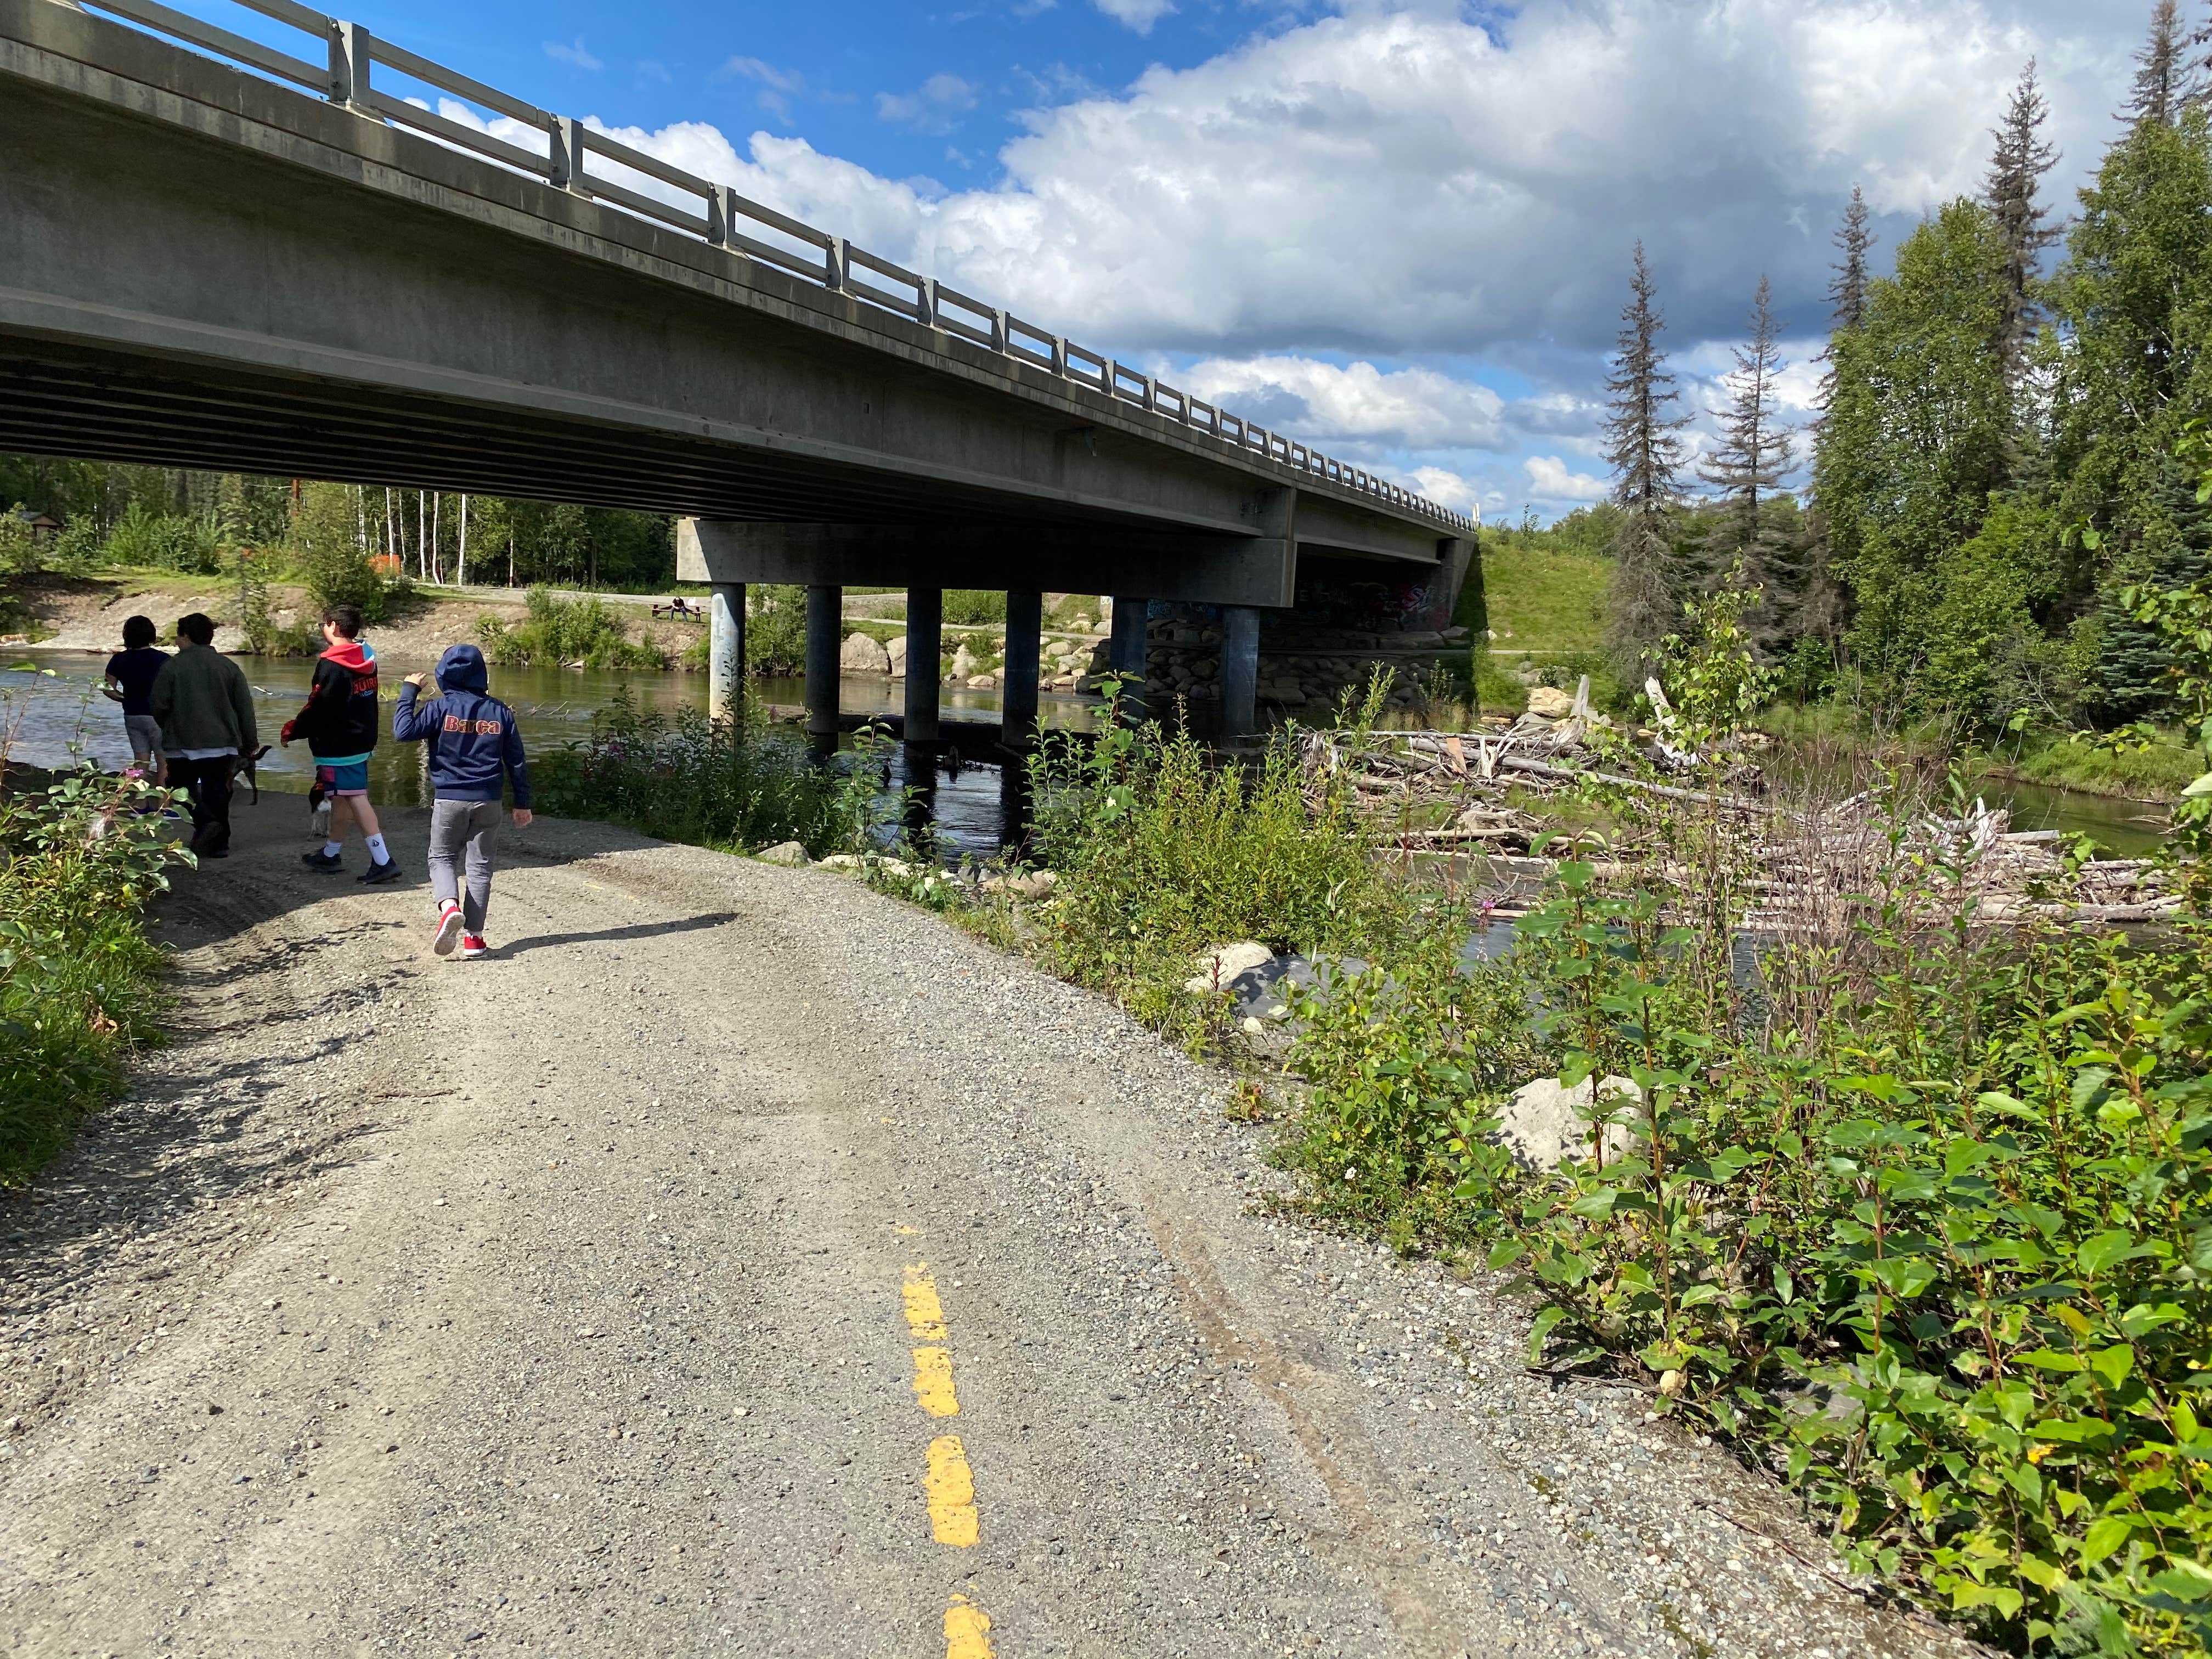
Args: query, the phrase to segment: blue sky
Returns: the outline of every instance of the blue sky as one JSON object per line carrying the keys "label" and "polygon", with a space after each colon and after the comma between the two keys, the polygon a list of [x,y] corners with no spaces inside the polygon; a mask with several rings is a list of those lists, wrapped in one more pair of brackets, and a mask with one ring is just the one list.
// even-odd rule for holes
{"label": "blue sky", "polygon": [[[1247,416],[1491,518],[1553,517],[1605,489],[1598,424],[1632,242],[1645,242],[1671,325],[1667,342],[1703,441],[1756,283],[1770,275],[1794,365],[1783,386],[1808,418],[1834,223],[1855,182],[1875,208],[1880,264],[1926,211],[1978,186],[2008,88],[2029,57],[2038,58],[2065,162],[2051,184],[2063,209],[2106,143],[2151,0],[1533,0],[1510,8],[1433,0],[975,0],[940,9],[856,0],[765,6],[405,1],[340,9],[380,34],[546,106],[596,120],[638,146],[1170,379]],[[179,0],[201,16],[236,15],[226,0]]]}

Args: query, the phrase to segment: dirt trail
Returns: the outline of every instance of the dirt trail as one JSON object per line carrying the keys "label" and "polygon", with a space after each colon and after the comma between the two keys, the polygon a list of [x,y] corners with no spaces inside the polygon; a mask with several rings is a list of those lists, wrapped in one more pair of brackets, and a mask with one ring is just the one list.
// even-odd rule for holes
{"label": "dirt trail", "polygon": [[[179,951],[182,1036],[28,1196],[0,1200],[0,1647],[21,1655],[360,1653],[984,1655],[1934,1654],[1963,1646],[1840,1585],[1772,1492],[1606,1389],[1559,1393],[1520,1371],[1524,1316],[1493,1292],[1263,1214],[1259,1134],[1224,1121],[1211,1074],[1164,1050],[1115,1012],[852,883],[558,823],[509,837],[485,962],[428,957],[426,889],[372,890],[307,872],[295,802],[241,808],[237,854],[182,881],[163,924]],[[386,819],[402,861],[420,865],[420,815]]]}

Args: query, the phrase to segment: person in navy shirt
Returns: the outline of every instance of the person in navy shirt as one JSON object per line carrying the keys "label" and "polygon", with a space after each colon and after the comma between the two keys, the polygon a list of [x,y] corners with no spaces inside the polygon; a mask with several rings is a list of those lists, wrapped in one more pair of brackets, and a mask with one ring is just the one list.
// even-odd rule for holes
{"label": "person in navy shirt", "polygon": [[147,774],[157,784],[167,781],[160,724],[154,714],[150,700],[153,683],[170,654],[154,647],[158,634],[154,621],[144,616],[131,616],[123,623],[124,650],[111,656],[106,666],[103,692],[110,700],[121,703],[126,732],[132,749],[134,767]]}

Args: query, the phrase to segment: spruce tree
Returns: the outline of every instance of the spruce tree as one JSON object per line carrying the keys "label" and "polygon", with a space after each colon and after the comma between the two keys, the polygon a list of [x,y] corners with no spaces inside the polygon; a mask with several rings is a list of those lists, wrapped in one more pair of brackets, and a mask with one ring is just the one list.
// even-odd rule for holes
{"label": "spruce tree", "polygon": [[1858,328],[1863,321],[1869,274],[1869,255],[1874,242],[1869,214],[1861,187],[1856,183],[1832,242],[1839,254],[1827,293],[1831,302],[1831,343],[1821,353],[1821,360],[1830,364],[1820,380],[1820,407],[1825,411],[1832,398],[1835,382],[1833,364],[1834,337]]}
{"label": "spruce tree", "polygon": [[1800,554],[1793,536],[1764,522],[1761,509],[1764,495],[1778,489],[1795,455],[1795,436],[1778,412],[1777,383],[1784,365],[1778,351],[1779,326],[1771,312],[1771,283],[1763,273],[1752,305],[1750,341],[1735,351],[1735,367],[1726,380],[1731,399],[1718,447],[1698,467],[1699,476],[1720,492],[1724,508],[1705,546],[1709,577],[1730,569],[1741,560],[1747,580],[1766,588],[1755,630],[1765,644],[1793,630],[1801,591]]}
{"label": "spruce tree", "polygon": [[2197,100],[2201,88],[2191,55],[2190,40],[2185,37],[2177,0],[2155,0],[2149,35],[2136,58],[2137,68],[2120,118],[2131,126],[2147,121],[2166,126],[2176,125],[2186,106]]}
{"label": "spruce tree", "polygon": [[2170,672],[2173,660],[2156,628],[2136,620],[2117,601],[2119,590],[2136,582],[2164,592],[2185,588],[2212,574],[2212,508],[2197,500],[2197,478],[2167,450],[2159,451],[2133,507],[2127,545],[2116,558],[2100,593],[2100,622],[2097,668],[2099,714],[2118,722],[2157,714],[2171,704],[2174,689]]}
{"label": "spruce tree", "polygon": [[2002,125],[1994,132],[1996,146],[1984,198],[1996,220],[2006,249],[2006,308],[1997,346],[2008,384],[2018,386],[2025,372],[2027,345],[2033,340],[2039,318],[2036,291],[2040,253],[2059,238],[2058,229],[2045,223],[2046,211],[2038,198],[2041,179],[2056,165],[2059,153],[2039,135],[2050,112],[2038,85],[2036,60],[2030,58],[2016,84]]}
{"label": "spruce tree", "polygon": [[1607,385],[1612,401],[1604,428],[1614,484],[1612,500],[1622,513],[1613,545],[1615,567],[1608,603],[1608,629],[1614,649],[1632,670],[1644,668],[1659,641],[1680,619],[1680,598],[1670,582],[1670,519],[1680,496],[1678,477],[1686,454],[1680,432],[1687,419],[1673,412],[1679,393],[1656,341],[1664,326],[1641,240],[1633,247],[1631,291]]}

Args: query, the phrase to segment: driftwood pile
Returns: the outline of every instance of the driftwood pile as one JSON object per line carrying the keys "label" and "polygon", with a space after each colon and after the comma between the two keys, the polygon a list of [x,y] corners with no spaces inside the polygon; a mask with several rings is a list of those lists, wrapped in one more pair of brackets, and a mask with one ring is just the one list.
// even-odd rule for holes
{"label": "driftwood pile", "polygon": [[[1909,908],[1923,919],[1969,900],[1976,920],[1992,924],[2042,916],[2086,924],[2153,923],[2181,906],[2162,866],[2152,860],[2095,860],[2071,866],[2059,831],[2011,831],[2008,813],[1978,802],[1960,818],[1930,814],[1899,826],[1890,805],[1868,793],[1807,813],[1763,797],[1757,768],[1743,767],[1713,791],[1630,776],[1607,768],[1589,738],[1606,720],[1578,697],[1572,713],[1556,721],[1532,714],[1462,733],[1407,731],[1307,733],[1303,763],[1312,791],[1334,777],[1350,782],[1382,846],[1407,853],[1482,854],[1503,911],[1517,909],[1575,841],[1563,836],[1535,856],[1535,841],[1549,829],[1542,802],[1588,781],[1703,806],[1737,823],[1755,867],[1745,883],[1757,902],[1745,924],[1754,930],[1793,933],[1843,924],[1873,896],[1911,888]],[[1601,879],[1633,879],[1638,853],[1670,883],[1693,885],[1698,872],[1665,859],[1665,848],[1628,844],[1597,851]],[[1636,732],[1635,745],[1661,769],[1681,759],[1655,733]]]}

